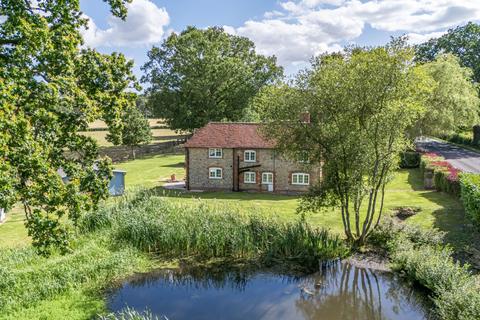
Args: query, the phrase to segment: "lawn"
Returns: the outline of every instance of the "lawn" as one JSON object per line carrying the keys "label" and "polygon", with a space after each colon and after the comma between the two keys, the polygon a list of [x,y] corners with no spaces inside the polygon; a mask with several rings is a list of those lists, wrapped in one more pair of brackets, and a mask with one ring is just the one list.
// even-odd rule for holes
{"label": "lawn", "polygon": [[[175,201],[190,202],[200,201],[199,199],[213,205],[229,205],[234,206],[245,212],[260,212],[266,215],[273,215],[284,221],[290,221],[299,218],[295,211],[298,204],[298,197],[263,193],[206,192],[202,193],[178,193],[164,191],[161,187],[172,174],[176,175],[177,179],[182,179],[184,175],[184,155],[157,155],[115,165],[117,169],[127,170],[126,183],[127,191],[143,188],[160,190],[160,196],[169,197]],[[472,233],[466,232],[464,225],[469,224],[465,220],[461,203],[450,195],[433,191],[423,190],[419,170],[399,170],[394,179],[388,186],[385,201],[386,212],[398,206],[413,206],[421,208],[421,212],[408,220],[408,223],[415,223],[427,228],[434,227],[447,232],[448,239],[462,246],[470,241]],[[23,226],[23,216],[19,210],[9,215],[7,222],[0,226],[1,246],[6,247],[21,245],[29,242]],[[325,227],[335,232],[342,233],[342,226],[340,216],[337,210],[328,209],[324,212],[308,214],[307,218],[309,222],[315,225]]]}

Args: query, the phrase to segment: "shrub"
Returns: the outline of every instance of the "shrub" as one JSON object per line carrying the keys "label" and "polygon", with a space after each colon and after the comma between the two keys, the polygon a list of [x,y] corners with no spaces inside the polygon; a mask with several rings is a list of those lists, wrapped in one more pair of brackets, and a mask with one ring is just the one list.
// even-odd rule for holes
{"label": "shrub", "polygon": [[403,153],[402,153],[400,157],[400,165],[399,163],[400,168],[418,168],[420,164],[420,158],[421,160],[420,153],[418,152],[412,151],[408,151]]}
{"label": "shrub", "polygon": [[467,214],[476,225],[480,227],[480,175],[476,174],[462,174],[460,178],[461,192],[461,197],[465,210]]}
{"label": "shrub", "polygon": [[393,219],[386,218],[379,226],[371,236],[370,240],[372,244],[380,245],[386,249],[392,262],[394,270],[401,271],[409,278],[430,290],[435,307],[435,312],[439,319],[452,320],[472,320],[479,319],[480,311],[480,286],[470,272],[468,265],[462,265],[452,259],[452,249],[442,246],[443,233],[433,230],[424,230],[419,227],[396,223]]}

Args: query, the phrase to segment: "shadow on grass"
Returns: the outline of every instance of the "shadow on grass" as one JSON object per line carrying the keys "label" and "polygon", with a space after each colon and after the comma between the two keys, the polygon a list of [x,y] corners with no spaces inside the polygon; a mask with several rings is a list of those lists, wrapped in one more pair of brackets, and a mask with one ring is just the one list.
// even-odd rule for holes
{"label": "shadow on grass", "polygon": [[292,195],[284,195],[268,193],[246,192],[235,192],[221,191],[191,192],[180,190],[172,190],[166,189],[162,186],[158,186],[153,188],[149,189],[149,191],[158,196],[184,198],[207,199],[231,200],[244,201],[253,201],[258,200],[275,201],[290,200],[298,198],[298,196]]}
{"label": "shadow on grass", "polygon": [[184,168],[185,164],[185,162],[181,161],[183,162],[181,162],[170,164],[163,165],[162,167],[180,168]]}
{"label": "shadow on grass", "polygon": [[414,191],[424,191],[423,177],[420,171],[420,169],[407,169],[408,173],[408,182]]}
{"label": "shadow on grass", "polygon": [[421,178],[419,170],[409,171],[408,181],[416,191],[424,191],[419,193],[420,196],[442,207],[432,212],[433,222],[433,227],[441,231],[445,232],[445,242],[453,248],[454,252],[454,257],[463,263],[468,262],[471,264],[476,264],[480,266],[480,261],[472,261],[469,252],[472,247],[480,251],[480,233],[474,227],[470,219],[465,214],[461,201],[454,196],[446,193],[433,190],[429,191],[419,187],[418,179]]}

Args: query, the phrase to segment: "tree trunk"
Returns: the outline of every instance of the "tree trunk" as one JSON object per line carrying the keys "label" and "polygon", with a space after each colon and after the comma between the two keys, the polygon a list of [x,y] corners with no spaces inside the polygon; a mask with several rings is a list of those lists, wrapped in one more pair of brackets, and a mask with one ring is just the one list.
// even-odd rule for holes
{"label": "tree trunk", "polygon": [[135,146],[132,146],[132,156],[134,160],[136,159]]}

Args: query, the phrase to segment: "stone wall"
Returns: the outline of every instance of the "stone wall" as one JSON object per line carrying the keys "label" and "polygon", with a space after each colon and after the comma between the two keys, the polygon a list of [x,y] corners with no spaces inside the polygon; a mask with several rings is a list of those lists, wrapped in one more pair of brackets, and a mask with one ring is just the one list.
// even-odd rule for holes
{"label": "stone wall", "polygon": [[[208,148],[189,148],[189,161],[188,174],[189,188],[192,190],[232,190],[233,182],[233,154],[232,149],[223,149],[222,158],[209,158],[208,152]],[[213,167],[223,168],[223,175],[222,179],[209,179],[209,169]]]}
{"label": "stone wall", "polygon": [[[184,142],[181,140],[176,141],[170,141],[139,146],[140,147],[135,147],[135,153],[137,158],[148,155],[172,153],[180,153],[184,152],[183,147],[180,145]],[[99,152],[100,156],[107,156],[111,158],[113,162],[120,162],[130,160],[133,158],[132,153],[132,148],[127,146],[114,146],[110,147],[106,147],[100,148]]]}
{"label": "stone wall", "polygon": [[[270,171],[273,175],[273,186],[274,192],[285,193],[297,193],[307,191],[311,185],[315,184],[321,178],[321,171],[319,167],[312,167],[308,165],[296,162],[289,161],[285,159],[272,149],[248,149],[256,152],[256,162],[244,162],[244,151],[247,149],[223,149],[223,155],[222,159],[213,159],[208,157],[208,148],[189,148],[189,165],[188,172],[189,186],[191,190],[234,190],[234,157],[239,160],[239,191],[256,191],[265,192],[269,189],[267,184],[262,184],[262,173]],[[293,185],[291,181],[293,173],[306,173],[310,174],[310,185]],[[219,167],[223,169],[223,178],[218,180],[209,178],[209,167]],[[245,183],[244,178],[244,172],[255,172],[256,179],[255,183]]]}

